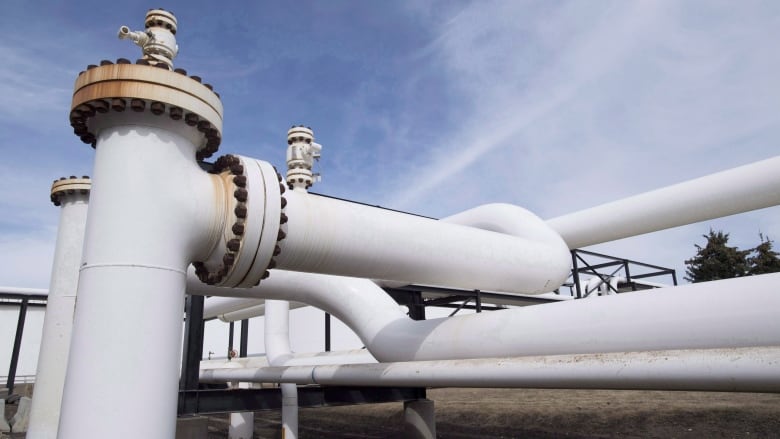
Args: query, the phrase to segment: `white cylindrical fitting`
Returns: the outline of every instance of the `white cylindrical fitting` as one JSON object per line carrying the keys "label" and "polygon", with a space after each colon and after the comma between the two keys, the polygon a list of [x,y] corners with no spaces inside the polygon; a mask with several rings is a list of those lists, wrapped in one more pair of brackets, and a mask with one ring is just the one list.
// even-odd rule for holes
{"label": "white cylindrical fitting", "polygon": [[[174,437],[186,271],[187,265],[196,258],[205,258],[214,246],[217,212],[218,191],[213,180],[199,168],[194,158],[203,137],[197,130],[181,122],[147,113],[125,112],[104,114],[91,121],[97,140],[93,181],[78,291],[78,295],[60,425],[60,438],[169,438]],[[155,389],[155,398],[149,398],[149,389]]]}
{"label": "white cylindrical fitting", "polygon": [[[565,243],[553,232],[531,233],[523,237],[483,230],[295,191],[284,194],[288,202],[284,212],[289,220],[282,228],[287,237],[280,242],[281,252],[276,258],[276,266],[283,269],[368,278],[409,283],[522,293],[544,293],[558,288],[569,275],[570,255]],[[543,221],[528,213],[524,225],[535,231],[548,229]]]}
{"label": "white cylindrical fitting", "polygon": [[65,379],[71,336],[73,318],[84,237],[84,230],[87,216],[90,182],[86,177],[80,179],[74,177],[55,181],[52,190],[52,200],[61,207],[58,230],[38,361],[28,432],[28,437],[56,439],[60,415],[60,406]]}
{"label": "white cylindrical fitting", "polygon": [[780,204],[780,156],[768,159],[620,200],[550,219],[546,223],[562,236],[569,248],[573,249],[702,221],[773,206]]}

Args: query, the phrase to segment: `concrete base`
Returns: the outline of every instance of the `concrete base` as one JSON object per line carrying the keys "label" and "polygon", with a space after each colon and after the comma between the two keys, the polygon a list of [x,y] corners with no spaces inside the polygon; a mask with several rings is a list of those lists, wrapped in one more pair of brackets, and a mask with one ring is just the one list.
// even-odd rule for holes
{"label": "concrete base", "polygon": [[254,431],[254,412],[244,412],[240,413],[230,413],[230,422],[228,434],[228,439],[252,439]]}
{"label": "concrete base", "polygon": [[177,418],[176,431],[175,439],[207,439],[208,433],[208,418],[200,416],[188,416],[186,417],[181,417]]}
{"label": "concrete base", "polygon": [[29,419],[31,404],[31,398],[24,396],[19,399],[16,413],[10,422],[11,426],[11,430],[15,433],[26,432],[29,425]]}
{"label": "concrete base", "polygon": [[10,426],[5,417],[5,399],[0,399],[0,414],[3,416],[0,416],[0,432],[10,432]]}
{"label": "concrete base", "polygon": [[436,439],[436,433],[434,401],[427,399],[408,401],[404,402],[404,426],[405,438],[424,439]]}

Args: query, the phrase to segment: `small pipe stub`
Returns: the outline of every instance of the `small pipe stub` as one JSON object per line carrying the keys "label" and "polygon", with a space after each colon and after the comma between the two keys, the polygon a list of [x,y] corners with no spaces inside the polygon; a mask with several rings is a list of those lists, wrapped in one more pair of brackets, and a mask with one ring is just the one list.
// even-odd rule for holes
{"label": "small pipe stub", "polygon": [[173,60],[179,51],[175,36],[177,29],[177,20],[172,13],[163,9],[150,9],[147,13],[144,21],[145,25],[145,31],[131,31],[128,26],[120,26],[118,33],[119,39],[129,39],[141,48],[144,60],[153,66],[163,67],[173,71]]}
{"label": "small pipe stub", "polygon": [[52,185],[50,199],[55,206],[60,206],[69,197],[77,195],[88,195],[91,188],[91,181],[89,177],[85,176],[78,178],[75,176],[70,176],[69,178],[63,177],[54,181]]}

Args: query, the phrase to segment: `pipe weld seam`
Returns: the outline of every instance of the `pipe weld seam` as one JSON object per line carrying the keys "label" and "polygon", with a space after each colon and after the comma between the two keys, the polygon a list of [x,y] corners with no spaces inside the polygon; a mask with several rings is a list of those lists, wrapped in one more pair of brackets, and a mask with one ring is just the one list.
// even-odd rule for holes
{"label": "pipe weld seam", "polygon": [[316,379],[315,374],[316,368],[319,366],[313,366],[311,370],[311,379],[313,384],[319,384]]}
{"label": "pipe weld seam", "polygon": [[184,275],[186,275],[186,270],[163,266],[142,264],[122,263],[103,263],[101,264],[85,264],[80,267],[79,272],[89,269],[94,268],[114,268],[118,267],[135,268],[142,268],[159,270],[166,271],[170,271]]}

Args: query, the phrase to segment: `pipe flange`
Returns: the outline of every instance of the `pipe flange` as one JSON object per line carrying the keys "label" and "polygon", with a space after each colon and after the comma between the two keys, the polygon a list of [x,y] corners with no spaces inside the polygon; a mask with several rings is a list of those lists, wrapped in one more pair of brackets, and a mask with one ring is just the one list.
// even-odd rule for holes
{"label": "pipe flange", "polygon": [[280,250],[277,245],[282,217],[280,198],[281,190],[278,173],[270,164],[241,156],[227,155],[217,159],[211,172],[220,176],[224,183],[227,215],[219,249],[211,254],[207,260],[193,263],[198,277],[202,282],[212,285],[231,287],[253,287],[268,275],[268,269],[274,266],[273,256],[278,254]]}
{"label": "pipe flange", "polygon": [[188,77],[185,70],[178,69],[174,71],[141,64],[131,64],[125,59],[120,59],[115,63],[106,60],[102,61],[100,66],[91,65],[77,77],[71,106],[70,121],[75,133],[82,141],[95,147],[97,138],[92,121],[102,113],[131,111],[136,112],[149,112],[158,116],[166,116],[195,128],[202,133],[202,142],[198,147],[197,158],[201,160],[210,156],[218,150],[221,140],[223,109],[220,99],[209,84],[202,84],[200,78],[196,76]]}
{"label": "pipe flange", "polygon": [[63,177],[53,182],[51,190],[50,199],[55,206],[60,206],[66,199],[75,195],[88,195],[91,189],[91,180],[87,175],[80,178],[71,175],[69,178]]}

